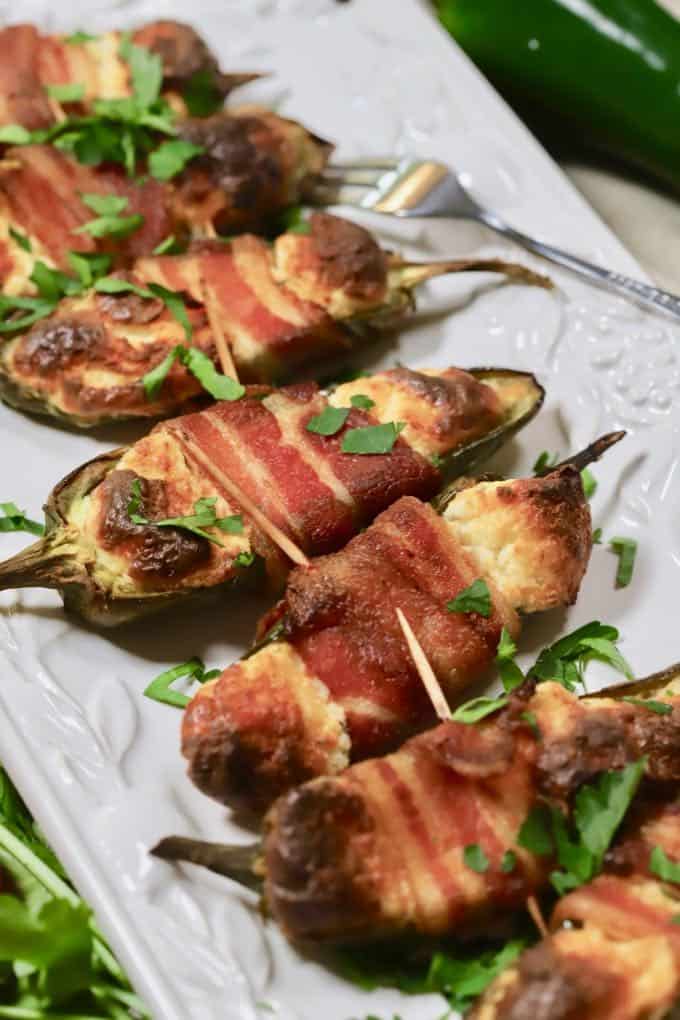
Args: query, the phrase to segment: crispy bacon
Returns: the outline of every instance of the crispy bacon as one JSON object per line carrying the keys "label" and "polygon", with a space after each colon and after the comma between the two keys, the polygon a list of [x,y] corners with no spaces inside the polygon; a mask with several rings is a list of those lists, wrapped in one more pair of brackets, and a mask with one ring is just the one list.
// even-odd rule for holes
{"label": "crispy bacon", "polygon": [[[332,291],[328,289],[327,264],[321,255],[313,261],[314,235],[285,234],[271,247],[263,240],[247,234],[228,242],[201,243],[185,255],[139,258],[129,279],[140,288],[152,283],[185,294],[193,330],[191,343],[215,361],[216,344],[203,304],[209,300],[242,381],[264,381],[289,375],[304,365],[345,351],[357,338],[349,328],[354,317],[379,319],[406,296],[415,279],[408,264],[402,267],[409,284],[402,286],[400,273],[387,267],[381,248],[367,231],[356,225],[337,220],[344,235],[356,237],[365,262],[360,263],[355,250],[342,275],[340,262],[334,263]],[[0,386],[9,402],[65,417],[81,426],[128,417],[160,417],[177,411],[202,392],[200,383],[176,362],[155,400],[146,398],[141,379],[179,344],[187,342],[183,328],[158,299],[144,299],[133,293],[107,295],[91,293],[63,300],[52,315],[0,347]],[[404,410],[408,430],[417,436],[426,422],[431,434],[422,437],[427,457],[447,450],[452,428],[462,440],[464,433],[483,435],[498,417],[502,399],[488,386],[478,386],[469,375],[444,374],[437,383],[431,375],[401,371],[384,379],[392,397],[402,394],[385,421]],[[43,174],[34,189],[46,188],[57,210],[53,218],[37,217],[35,231],[41,231],[41,247],[55,256],[62,238],[89,214],[79,198],[76,204],[59,200],[61,156],[56,150],[42,149],[30,169],[43,165]],[[305,297],[298,295],[296,280],[285,272],[289,258],[297,245],[305,247]],[[361,478],[355,465],[342,484],[370,490],[377,461],[363,461]],[[368,307],[369,292],[361,286],[363,264],[371,280],[378,261],[383,263],[383,287],[369,291],[383,303]],[[31,217],[37,216],[28,194],[11,192],[12,174],[7,177],[10,198]],[[169,226],[149,216],[149,229],[161,235]],[[336,222],[336,217],[317,213],[312,219],[313,229],[328,221]],[[341,475],[349,469],[347,457],[336,458],[335,470]],[[112,172],[111,178],[124,194],[127,183]],[[148,182],[148,202],[152,204],[158,184]],[[88,169],[75,164],[86,190]],[[402,466],[409,479],[414,474],[407,460]],[[89,239],[79,242],[83,250],[93,249]],[[384,404],[384,397],[377,391],[371,399]],[[418,422],[407,419],[418,408]],[[360,422],[360,414],[353,412],[353,422]],[[423,267],[431,276],[434,267]]]}
{"label": "crispy bacon", "polygon": [[[500,916],[521,907],[528,896],[543,889],[555,864],[549,857],[538,857],[516,843],[518,832],[534,803],[557,792],[545,769],[552,733],[559,727],[565,744],[578,760],[581,742],[592,720],[606,713],[618,734],[618,745],[598,767],[615,767],[640,758],[639,725],[653,714],[645,707],[608,699],[577,699],[554,682],[521,689],[501,713],[473,726],[450,721],[408,741],[395,755],[356,764],[338,776],[316,779],[283,796],[268,815],[265,840],[266,896],[269,907],[290,938],[301,941],[339,941],[410,932],[465,937],[489,933]],[[647,783],[656,783],[661,769],[668,781],[663,747],[667,735],[674,732],[680,718],[680,696],[664,698],[673,707],[670,715],[652,716],[659,739],[645,742]],[[464,848],[477,843],[490,863],[482,874],[465,866]],[[559,783],[560,802],[568,806],[581,781],[576,767]],[[516,867],[508,874],[501,869],[503,854],[510,849],[516,854]],[[676,761],[671,781],[680,780],[680,761]],[[571,907],[562,917],[573,917]],[[507,1012],[502,1017],[526,1015]]]}
{"label": "crispy bacon", "polygon": [[680,858],[680,807],[673,793],[664,793],[650,805],[640,802],[627,820],[626,829],[607,858],[605,873],[558,900],[550,921],[551,936],[527,952],[492,984],[471,1014],[475,1020],[517,1020],[525,1016],[582,1020],[641,1020],[664,1015],[680,995],[680,927],[677,922],[680,902],[675,888],[664,885],[649,869],[652,849],[659,846],[673,861]]}
{"label": "crispy bacon", "polygon": [[[84,100],[72,105],[77,111],[87,111],[95,100],[117,98],[131,94],[129,68],[119,54],[122,32],[106,32],[89,41],[73,42],[64,36],[43,35],[33,25],[19,24],[0,30],[0,124],[19,124],[31,130],[50,126],[54,120],[54,112],[46,91],[48,85],[79,84],[84,85]],[[131,41],[160,55],[163,67],[163,83],[166,94],[171,93],[173,103],[181,112],[187,112],[181,94],[196,74],[203,74],[218,95],[225,96],[234,88],[255,76],[251,75],[233,75],[221,73],[214,57],[202,39],[190,26],[174,21],[157,21],[146,24],[133,33]]]}
{"label": "crispy bacon", "polygon": [[[202,689],[184,715],[183,748],[192,778],[206,793],[226,802],[262,809],[291,784],[319,774],[318,764],[345,761],[346,755],[319,755],[315,731],[307,727],[306,703],[325,702],[327,713],[342,718],[352,761],[394,750],[407,736],[434,723],[434,713],[406,646],[394,609],[401,607],[446,693],[453,699],[492,664],[503,625],[515,636],[520,628],[515,608],[527,602],[514,574],[507,579],[507,554],[492,541],[505,508],[512,506],[512,542],[531,549],[532,611],[548,608],[572,599],[589,560],[590,519],[577,470],[566,466],[547,478],[506,483],[491,490],[480,484],[485,506],[466,496],[471,511],[466,521],[488,533],[477,545],[466,544],[465,516],[443,517],[410,496],[397,501],[340,553],[315,561],[310,568],[293,572],[282,604],[262,622],[261,636],[275,623],[282,625],[291,653],[289,670],[282,676],[273,644],[226,670],[220,679]],[[486,580],[493,599],[490,615],[450,612],[446,603],[481,576]],[[259,703],[242,708],[257,685]],[[544,591],[544,603],[539,602],[536,588]],[[551,496],[541,501],[541,489]]]}

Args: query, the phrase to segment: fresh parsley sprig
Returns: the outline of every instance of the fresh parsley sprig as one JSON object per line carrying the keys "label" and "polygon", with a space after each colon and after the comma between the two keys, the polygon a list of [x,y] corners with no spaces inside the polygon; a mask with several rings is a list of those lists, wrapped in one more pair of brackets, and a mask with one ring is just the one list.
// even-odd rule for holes
{"label": "fresh parsley sprig", "polygon": [[144,695],[152,700],[175,707],[184,708],[192,700],[188,696],[174,689],[173,685],[181,680],[185,682],[193,681],[202,684],[219,676],[221,671],[217,669],[206,671],[203,661],[198,657],[193,657],[188,661],[166,670],[154,679],[144,690]]}
{"label": "fresh parsley sprig", "polygon": [[446,603],[446,607],[449,612],[468,614],[475,613],[487,618],[491,615],[492,606],[491,601],[491,595],[486,580],[479,578],[460,591],[454,598]]}
{"label": "fresh parsley sprig", "polygon": [[557,892],[561,895],[591,880],[600,872],[607,851],[637,791],[645,769],[645,759],[641,759],[620,770],[603,772],[594,783],[581,786],[575,797],[572,821],[568,821],[556,805],[540,805],[534,808],[521,827],[517,840],[519,845],[542,857],[555,854],[559,868],[552,872],[551,881]]}
{"label": "fresh parsley sprig", "polygon": [[341,447],[342,453],[368,455],[385,454],[390,453],[400,433],[406,426],[406,422],[389,422],[377,425],[357,427],[348,430],[343,437]]}
{"label": "fresh parsley sprig", "polygon": [[215,511],[217,497],[203,497],[195,501],[193,514],[156,520],[151,520],[140,513],[143,498],[140,479],[135,478],[131,486],[131,495],[127,508],[128,516],[133,523],[142,526],[151,525],[155,527],[174,527],[188,531],[221,547],[225,544],[204,529],[215,527],[226,533],[239,534],[243,532],[243,521],[240,514],[218,518]]}
{"label": "fresh parsley sprig", "polygon": [[610,547],[618,555],[618,566],[616,576],[616,588],[628,587],[632,579],[638,545],[637,541],[631,538],[623,537],[613,537],[609,542]]}
{"label": "fresh parsley sprig", "polygon": [[2,984],[2,1016],[22,1018],[58,1016],[97,1018],[125,1017],[149,1018],[145,1008],[132,990],[97,926],[90,910],[74,890],[57,858],[47,844],[5,773],[0,768],[0,866],[8,871],[16,884],[19,895],[5,893],[0,898],[0,968],[12,979]]}
{"label": "fresh parsley sprig", "polygon": [[245,387],[232,378],[218,372],[210,358],[199,349],[179,344],[174,347],[163,360],[146,374],[142,380],[147,400],[153,400],[157,397],[172,366],[176,361],[183,365],[200,382],[202,386],[214,399],[230,401],[237,400],[244,396],[246,391]]}
{"label": "fresh parsley sprig", "polygon": [[595,660],[605,662],[630,679],[634,679],[631,668],[616,646],[620,634],[615,627],[593,621],[578,628],[542,651],[527,674],[539,680],[555,680],[572,692],[583,680],[584,669],[588,662]]}
{"label": "fresh parsley sprig", "polygon": [[0,517],[0,532],[27,532],[39,536],[43,536],[45,529],[43,525],[27,517],[25,511],[20,510],[18,506],[13,502],[0,503],[0,512],[3,514]]}
{"label": "fresh parsley sprig", "polygon": [[665,882],[680,884],[680,861],[672,861],[666,854],[662,847],[656,845],[651,852],[649,864],[650,871]]}
{"label": "fresh parsley sprig", "polygon": [[81,194],[82,201],[98,216],[75,229],[74,233],[85,233],[94,238],[113,237],[117,239],[124,239],[141,227],[145,219],[140,213],[135,213],[124,216],[119,215],[127,208],[129,201],[126,196],[93,194]]}

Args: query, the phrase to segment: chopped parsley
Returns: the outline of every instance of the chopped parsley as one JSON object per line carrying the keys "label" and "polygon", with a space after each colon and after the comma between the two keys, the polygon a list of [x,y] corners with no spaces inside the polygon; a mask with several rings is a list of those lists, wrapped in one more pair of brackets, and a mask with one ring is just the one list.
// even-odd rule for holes
{"label": "chopped parsley", "polygon": [[504,854],[501,863],[501,871],[506,874],[510,873],[514,871],[517,863],[517,858],[515,853],[511,850],[507,850]]}
{"label": "chopped parsley", "polygon": [[532,711],[525,711],[520,714],[520,718],[528,725],[537,740],[541,740],[542,736],[536,716]]}
{"label": "chopped parsley", "polygon": [[391,451],[400,433],[405,427],[406,423],[402,422],[390,422],[373,426],[366,426],[349,429],[343,437],[341,448],[343,453],[368,455],[377,454],[387,454]]}
{"label": "chopped parsley", "polygon": [[70,35],[65,37],[64,40],[67,44],[77,45],[96,40],[97,36],[88,33],[81,30],[78,30]]}
{"label": "chopped parsley", "polygon": [[584,468],[581,472],[581,478],[585,497],[589,500],[591,499],[595,492],[598,484],[596,479],[592,473],[588,468]]}
{"label": "chopped parsley", "polygon": [[164,141],[157,149],[150,154],[148,161],[149,173],[155,178],[162,181],[169,180],[181,172],[192,159],[204,151],[202,147],[183,139],[176,138]]}
{"label": "chopped parsley", "polygon": [[243,523],[240,515],[218,518],[215,511],[217,497],[203,497],[194,502],[194,514],[156,520],[150,520],[140,513],[142,498],[140,478],[135,478],[131,486],[131,496],[127,508],[129,519],[137,525],[149,525],[157,527],[176,527],[190,532],[219,546],[223,546],[222,542],[204,529],[211,527],[216,527],[225,532],[235,534],[243,532]]}
{"label": "chopped parsley", "polygon": [[142,380],[147,399],[152,400],[156,398],[174,362],[178,361],[200,382],[202,386],[214,399],[231,401],[239,399],[246,393],[245,387],[232,378],[218,372],[210,358],[197,348],[180,345],[175,346],[162,361],[146,374]]}
{"label": "chopped parsley", "polygon": [[483,849],[479,844],[469,844],[464,847],[463,856],[465,865],[472,870],[478,873],[483,873],[487,871],[489,867],[489,862]]}
{"label": "chopped parsley", "polygon": [[607,663],[629,679],[634,678],[631,669],[615,644],[619,637],[618,629],[593,620],[559,640],[541,652],[528,674],[540,680],[553,680],[560,683],[570,691],[574,691],[579,683],[583,683],[583,674],[586,664],[594,659]]}
{"label": "chopped parsley", "polygon": [[311,233],[311,223],[307,220],[303,207],[299,205],[294,205],[285,210],[279,218],[279,233],[292,233],[305,235]]}
{"label": "chopped parsley", "polygon": [[628,765],[621,770],[604,772],[593,783],[582,786],[575,795],[573,821],[569,824],[559,808],[553,805],[538,805],[534,807],[521,827],[517,840],[519,845],[539,856],[556,855],[559,868],[551,873],[551,882],[560,895],[589,881],[599,873],[606,853],[638,789],[645,767],[645,758]]}
{"label": "chopped parsley", "polygon": [[609,544],[612,549],[618,556],[618,565],[616,577],[616,587],[619,588],[627,587],[631,582],[633,573],[638,544],[636,540],[624,537],[614,537],[610,540]]}
{"label": "chopped parsley", "polygon": [[85,233],[94,238],[113,237],[119,239],[125,238],[141,227],[144,221],[144,217],[137,213],[124,216],[119,215],[128,207],[128,198],[116,195],[81,194],[82,201],[98,216],[73,231],[77,233]]}
{"label": "chopped parsley", "polygon": [[191,701],[190,697],[174,689],[173,685],[179,680],[190,681],[195,681],[202,684],[219,676],[221,671],[217,669],[206,671],[204,664],[200,658],[193,656],[190,660],[165,671],[155,678],[145,689],[143,693],[147,697],[158,702],[176,707],[183,708]]}
{"label": "chopped parsley", "polygon": [[204,68],[195,72],[189,79],[183,89],[182,96],[190,116],[195,117],[205,117],[216,112],[223,106],[224,98],[215,81],[214,73]]}
{"label": "chopped parsley", "polygon": [[307,431],[324,436],[332,436],[338,433],[345,423],[350,412],[350,408],[335,407],[329,404],[321,412],[310,419],[306,426]]}
{"label": "chopped parsley", "polygon": [[68,254],[69,263],[77,275],[83,289],[89,289],[96,281],[107,273],[111,265],[111,257],[105,254],[95,253],[86,253],[71,251]]}
{"label": "chopped parsley", "polygon": [[350,397],[350,403],[353,407],[368,411],[375,406],[375,401],[373,400],[365,394],[356,394]]}
{"label": "chopped parsley", "polygon": [[602,528],[596,528],[592,533],[592,544],[601,544],[602,536]]}
{"label": "chopped parsley", "polygon": [[42,536],[45,530],[43,525],[27,517],[25,511],[20,510],[18,506],[13,502],[4,502],[0,504],[0,532],[27,532],[35,535]]}
{"label": "chopped parsley", "polygon": [[9,230],[10,236],[18,246],[28,253],[32,253],[32,245],[29,238],[11,226],[10,225]]}
{"label": "chopped parsley", "polygon": [[666,854],[662,847],[656,845],[652,851],[650,856],[649,867],[651,872],[666,882],[680,884],[680,862],[672,861]]}
{"label": "chopped parsley", "polygon": [[46,89],[49,97],[61,103],[66,103],[79,102],[84,99],[85,89],[83,83],[66,83],[62,84],[47,85]]}
{"label": "chopped parsley", "polygon": [[558,461],[558,454],[549,452],[545,450],[540,453],[533,466],[533,471],[535,475],[539,475],[556,465]]}
{"label": "chopped parsley", "polygon": [[507,628],[503,626],[496,653],[495,660],[505,691],[510,692],[520,686],[525,680],[524,675],[514,659],[517,652],[517,647]]}
{"label": "chopped parsley", "polygon": [[658,715],[666,715],[672,713],[673,709],[672,705],[652,699],[647,700],[629,696],[624,696],[621,700],[644,708]]}
{"label": "chopped parsley", "polygon": [[[191,339],[193,331],[181,293],[169,290],[163,286],[150,282],[147,287],[141,287],[127,280],[114,276],[104,276],[95,281],[94,288],[97,292],[115,295],[125,293],[132,293],[144,299],[160,298],[166,306],[169,312],[183,328],[187,339]],[[172,358],[165,371],[166,376],[173,361],[180,356],[171,351]]]}
{"label": "chopped parsley", "polygon": [[245,551],[238,554],[233,561],[233,564],[240,567],[250,567],[255,561],[255,554],[251,551]]}
{"label": "chopped parsley", "polygon": [[152,255],[159,256],[169,254],[176,254],[182,251],[182,246],[177,240],[174,234],[171,234],[160,242],[152,251]]}
{"label": "chopped parsley", "polygon": [[454,599],[447,602],[446,607],[449,612],[462,613],[475,613],[488,618],[491,614],[491,596],[486,580],[478,578],[456,595]]}
{"label": "chopped parsley", "polygon": [[[148,163],[151,174],[159,173],[161,180],[167,180],[186,165],[187,161],[197,155],[198,146],[193,146],[191,153],[183,141],[182,146],[157,154],[163,147],[158,135],[175,139],[178,133],[174,111],[161,95],[163,72],[161,56],[144,47],[133,44],[127,34],[120,40],[119,55],[129,66],[133,95],[114,99],[98,99],[93,102],[91,111],[84,115],[69,116],[45,129],[29,131],[17,124],[6,125],[0,129],[0,143],[18,145],[50,143],[73,154],[78,161],[88,165],[114,163],[123,165],[131,177],[139,162]],[[57,86],[63,96],[75,96],[74,85]],[[90,41],[81,32],[66,41]]]}
{"label": "chopped parsley", "polygon": [[453,713],[451,717],[453,721],[469,724],[473,724],[489,715],[498,711],[504,707],[508,702],[508,696],[500,696],[496,698],[484,697],[474,698],[460,705]]}

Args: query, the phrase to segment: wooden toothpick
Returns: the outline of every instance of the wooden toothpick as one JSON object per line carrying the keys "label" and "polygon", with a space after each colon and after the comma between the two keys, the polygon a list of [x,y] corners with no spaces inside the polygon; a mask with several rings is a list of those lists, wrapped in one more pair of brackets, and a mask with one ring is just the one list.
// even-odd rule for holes
{"label": "wooden toothpick", "polygon": [[541,935],[545,938],[549,936],[549,931],[535,896],[533,894],[527,898],[526,907],[528,912]]}
{"label": "wooden toothpick", "polygon": [[61,123],[67,119],[67,116],[60,102],[49,95],[47,102],[52,114],[56,122]]}
{"label": "wooden toothpick", "polygon": [[417,670],[435,710],[438,717],[442,720],[451,720],[451,712],[438,680],[424,652],[402,610],[397,607],[396,614]]}
{"label": "wooden toothpick", "polygon": [[243,508],[253,519],[261,530],[279,547],[290,560],[299,566],[310,567],[310,561],[301,549],[276,525],[268,519],[265,515],[231,478],[218,468],[203,451],[200,446],[187,436],[180,434],[182,442],[191,454],[222,486]]}
{"label": "wooden toothpick", "polygon": [[201,286],[204,305],[211,331],[214,337],[223,373],[237,381],[238,377],[232,353],[223,330],[217,301],[211,287],[202,281]]}

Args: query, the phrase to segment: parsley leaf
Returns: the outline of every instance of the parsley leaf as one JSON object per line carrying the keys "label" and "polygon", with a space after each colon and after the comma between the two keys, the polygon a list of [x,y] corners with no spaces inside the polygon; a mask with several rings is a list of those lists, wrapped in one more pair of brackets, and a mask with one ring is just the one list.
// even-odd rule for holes
{"label": "parsley leaf", "polygon": [[[222,547],[223,543],[204,529],[211,527],[217,527],[226,532],[237,533],[243,530],[242,521],[239,515],[222,518],[217,517],[215,511],[216,497],[204,497],[199,499],[194,503],[194,514],[156,520],[151,520],[139,513],[142,501],[141,482],[137,477],[131,484],[131,497],[128,503],[128,515],[134,524],[141,525],[149,525],[157,527],[175,527],[186,530],[215,544]],[[238,524],[234,521],[238,517]]]}
{"label": "parsley leaf", "polygon": [[153,700],[176,707],[183,708],[191,701],[190,697],[173,689],[173,685],[179,680],[191,680],[202,684],[219,676],[221,671],[217,669],[206,672],[204,664],[200,658],[193,656],[190,660],[165,671],[155,678],[144,690],[144,695]]}
{"label": "parsley leaf", "polygon": [[647,700],[629,696],[624,696],[621,700],[638,706],[643,707],[652,712],[659,715],[666,715],[672,713],[674,707],[668,703],[661,702],[654,700]]}
{"label": "parsley leaf", "polygon": [[666,882],[676,883],[680,884],[680,863],[670,860],[661,846],[655,846],[651,852],[649,864],[650,871]]}
{"label": "parsley leaf", "polygon": [[33,139],[32,133],[22,126],[17,124],[8,124],[0,127],[0,143],[12,145],[23,145],[30,144]]}
{"label": "parsley leaf", "polygon": [[596,479],[592,473],[588,468],[584,468],[581,472],[581,478],[585,497],[589,500],[595,493],[598,484]]}
{"label": "parsley leaf", "polygon": [[461,704],[453,713],[451,717],[453,721],[469,724],[474,723],[503,708],[508,702],[507,696],[500,696],[496,698],[482,697],[475,698]]}
{"label": "parsley leaf", "polygon": [[349,429],[343,438],[341,448],[343,453],[368,455],[377,454],[385,454],[391,451],[400,433],[405,427],[405,422],[389,422],[380,425],[360,427]]}
{"label": "parsley leaf", "polygon": [[177,240],[174,234],[171,234],[160,242],[152,251],[152,255],[159,256],[169,254],[178,254],[182,249],[182,247]]}
{"label": "parsley leaf", "polygon": [[294,205],[285,210],[280,216],[278,226],[278,232],[283,233],[292,233],[305,235],[311,233],[311,224],[306,218],[304,208],[299,205]]}
{"label": "parsley leaf", "polygon": [[128,198],[116,195],[82,194],[81,199],[91,210],[98,214],[96,218],[75,229],[73,233],[88,233],[91,237],[100,238],[110,236],[121,239],[127,237],[141,226],[144,221],[144,217],[137,213],[126,216],[120,216],[121,212],[128,207]]}
{"label": "parsley leaf", "polygon": [[193,117],[205,117],[216,112],[223,106],[224,100],[223,96],[215,81],[214,73],[207,68],[203,68],[192,75],[188,80],[182,91],[182,97],[186,105],[189,115]]}
{"label": "parsley leaf", "polygon": [[121,41],[119,51],[122,58],[129,64],[132,82],[134,97],[141,108],[150,108],[159,97],[163,79],[163,70],[161,56],[144,47],[138,46],[132,43],[129,34],[125,34]]}
{"label": "parsley leaf", "polygon": [[596,659],[607,663],[630,679],[633,678],[632,670],[614,643],[619,639],[619,631],[611,626],[602,624],[598,621],[592,621],[559,640],[541,652],[528,674],[540,680],[555,680],[572,692],[583,679],[583,671],[589,661]]}
{"label": "parsley leaf", "polygon": [[321,413],[311,418],[306,425],[306,430],[324,436],[331,436],[337,434],[344,425],[350,412],[350,408],[340,408],[329,405],[325,407]]}
{"label": "parsley leaf", "polygon": [[0,510],[3,514],[0,517],[0,532],[27,532],[35,535],[42,536],[45,530],[43,525],[27,517],[24,511],[20,510],[15,503],[11,502],[0,503]]}
{"label": "parsley leaf", "polygon": [[538,856],[551,856],[554,851],[554,843],[552,838],[550,812],[546,805],[537,804],[530,811],[522,825],[517,837],[517,844]]}
{"label": "parsley leaf", "polygon": [[513,872],[516,866],[517,860],[516,854],[511,850],[507,850],[504,854],[501,863],[501,871],[506,874]]}
{"label": "parsley leaf", "polygon": [[636,540],[624,537],[614,537],[610,540],[609,544],[612,549],[618,556],[618,565],[616,577],[616,587],[621,588],[626,587],[631,583],[638,544]]}
{"label": "parsley leaf", "polygon": [[362,394],[356,394],[350,397],[350,403],[353,407],[365,410],[371,410],[375,405],[375,401],[366,395]]}
{"label": "parsley leaf", "polygon": [[149,283],[148,288],[151,293],[163,301],[171,315],[182,325],[187,340],[191,339],[193,332],[184,301],[179,293],[168,289],[156,283]]}
{"label": "parsley leaf", "polygon": [[10,226],[9,231],[10,236],[20,248],[27,252],[32,252],[32,245],[30,240],[27,236]]}
{"label": "parsley leaf", "polygon": [[162,181],[167,181],[182,171],[190,160],[204,151],[203,147],[194,144],[183,139],[178,138],[165,141],[154,151],[150,154],[148,162],[149,173],[155,178]]}
{"label": "parsley leaf", "polygon": [[251,551],[245,551],[238,554],[233,561],[233,564],[240,567],[250,567],[255,561],[255,554]]}
{"label": "parsley leaf", "polygon": [[495,658],[504,688],[508,693],[518,687],[524,682],[525,678],[520,668],[514,660],[517,651],[517,647],[506,627],[503,626]]}
{"label": "parsley leaf", "polygon": [[433,992],[438,991],[446,997],[452,1009],[465,1011],[472,1003],[492,982],[500,974],[517,959],[527,944],[521,939],[515,939],[507,942],[500,950],[486,950],[473,957],[455,957],[439,951],[433,958],[427,977],[425,990]]}
{"label": "parsley leaf", "polygon": [[66,83],[62,84],[47,85],[46,89],[49,96],[58,102],[68,103],[82,101],[86,92],[83,83]]}
{"label": "parsley leaf", "polygon": [[97,36],[92,35],[81,30],[78,30],[63,39],[65,43],[74,45],[77,44],[81,44],[96,40]]}
{"label": "parsley leaf", "polygon": [[476,613],[487,618],[491,615],[491,595],[485,579],[478,578],[456,595],[454,599],[447,602],[446,607],[449,612],[464,613]]}
{"label": "parsley leaf", "polygon": [[111,265],[111,257],[105,254],[93,253],[86,253],[71,251],[68,254],[68,259],[71,266],[76,273],[83,288],[88,289],[101,277],[108,272]]}
{"label": "parsley leaf", "polygon": [[534,475],[540,475],[548,469],[556,465],[558,461],[558,454],[549,452],[545,450],[540,453],[533,466]]}
{"label": "parsley leaf", "polygon": [[489,862],[483,849],[479,844],[469,844],[464,847],[463,856],[465,865],[477,873],[483,873],[487,871],[489,866]]}
{"label": "parsley leaf", "polygon": [[183,345],[176,345],[164,359],[144,376],[142,380],[147,398],[152,401],[158,394],[174,362],[179,361],[197,378],[203,387],[214,399],[230,401],[240,399],[246,392],[245,387],[233,379],[218,372],[210,358],[197,348],[188,348]]}

